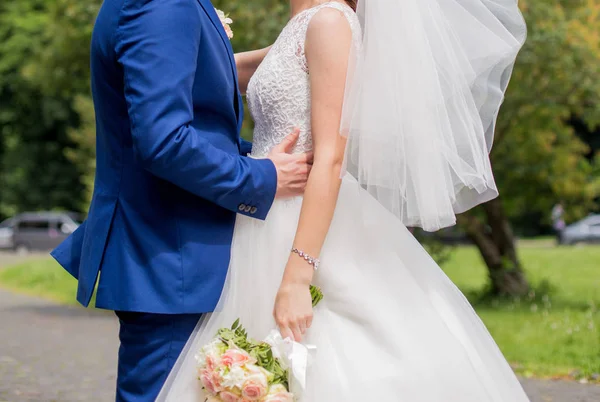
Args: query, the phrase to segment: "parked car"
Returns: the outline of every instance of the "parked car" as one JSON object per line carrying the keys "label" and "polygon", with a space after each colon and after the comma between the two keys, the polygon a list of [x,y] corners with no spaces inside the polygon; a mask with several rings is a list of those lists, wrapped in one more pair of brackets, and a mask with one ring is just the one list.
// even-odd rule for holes
{"label": "parked car", "polygon": [[0,223],[0,250],[10,249],[14,249],[13,238],[13,219],[9,219]]}
{"label": "parked car", "polygon": [[50,250],[56,247],[72,233],[76,230],[79,225],[74,214],[57,212],[36,212],[34,213],[24,213],[16,216],[8,221],[4,235],[8,237],[7,243],[11,249],[15,250],[17,253],[24,254],[34,250],[41,251],[45,251]]}
{"label": "parked car", "polygon": [[560,244],[571,245],[582,243],[600,243],[600,215],[596,214],[597,215],[591,215],[579,221],[567,226],[560,234],[559,239]]}

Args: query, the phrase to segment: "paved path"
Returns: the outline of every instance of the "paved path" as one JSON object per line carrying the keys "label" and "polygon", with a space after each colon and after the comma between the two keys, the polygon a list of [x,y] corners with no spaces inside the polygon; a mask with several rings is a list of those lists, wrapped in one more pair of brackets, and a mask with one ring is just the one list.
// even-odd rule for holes
{"label": "paved path", "polygon": [[42,402],[107,401],[114,400],[114,385],[115,381],[117,325],[116,320],[112,314],[75,307],[64,307],[42,300],[14,294],[0,290],[0,401],[38,401]]}
{"label": "paved path", "polygon": [[527,380],[522,380],[524,387],[532,402],[600,402],[600,385],[585,385],[573,382],[542,380]]}
{"label": "paved path", "polygon": [[[73,307],[58,306],[47,301],[11,293],[0,289],[0,402],[55,402],[73,402],[77,401],[108,402],[114,399],[114,390],[117,343],[117,323],[113,314]],[[524,385],[533,402],[600,402],[600,386],[563,382],[524,380]]]}

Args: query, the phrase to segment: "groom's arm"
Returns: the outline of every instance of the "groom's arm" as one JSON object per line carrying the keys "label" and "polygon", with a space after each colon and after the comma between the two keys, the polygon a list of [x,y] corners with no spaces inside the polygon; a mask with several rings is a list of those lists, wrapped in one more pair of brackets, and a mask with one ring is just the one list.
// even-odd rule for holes
{"label": "groom's arm", "polygon": [[194,116],[192,91],[196,70],[201,29],[200,9],[197,1],[183,0],[130,2],[121,12],[115,47],[117,58],[124,71],[125,93],[131,125],[134,151],[141,162],[148,171],[188,191],[228,209],[261,219],[265,218],[272,204],[277,188],[277,174],[274,164],[269,160],[256,160],[225,152],[213,146],[191,125]]}
{"label": "groom's arm", "polygon": [[241,139],[240,142],[240,154],[244,156],[249,155],[252,151],[252,142],[246,141],[248,140]]}

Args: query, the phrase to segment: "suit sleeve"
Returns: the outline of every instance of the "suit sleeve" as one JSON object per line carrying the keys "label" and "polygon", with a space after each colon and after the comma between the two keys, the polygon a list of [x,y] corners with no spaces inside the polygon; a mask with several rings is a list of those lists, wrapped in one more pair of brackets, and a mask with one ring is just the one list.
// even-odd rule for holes
{"label": "suit sleeve", "polygon": [[240,142],[240,153],[245,156],[250,154],[252,151],[252,142],[247,141],[243,139],[241,139]]}
{"label": "suit sleeve", "polygon": [[198,130],[191,126],[194,116],[192,93],[199,53],[199,45],[201,34],[201,9],[196,1],[184,0],[165,1],[135,2],[139,5],[134,9],[124,8],[121,12],[115,43],[117,59],[124,72],[125,91],[131,127],[135,155],[145,168],[153,174],[222,207],[260,219],[265,218],[272,204],[276,190],[277,173],[271,160],[257,160],[226,152],[211,145]]}

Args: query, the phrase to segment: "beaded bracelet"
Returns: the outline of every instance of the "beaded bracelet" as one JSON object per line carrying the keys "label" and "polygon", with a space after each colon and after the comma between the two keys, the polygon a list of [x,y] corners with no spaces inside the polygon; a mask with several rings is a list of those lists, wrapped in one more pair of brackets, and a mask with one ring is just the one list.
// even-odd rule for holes
{"label": "beaded bracelet", "polygon": [[292,248],[292,252],[297,254],[313,267],[315,271],[319,268],[320,264],[320,260],[316,258],[314,258],[310,256],[301,250],[300,250],[296,248]]}

